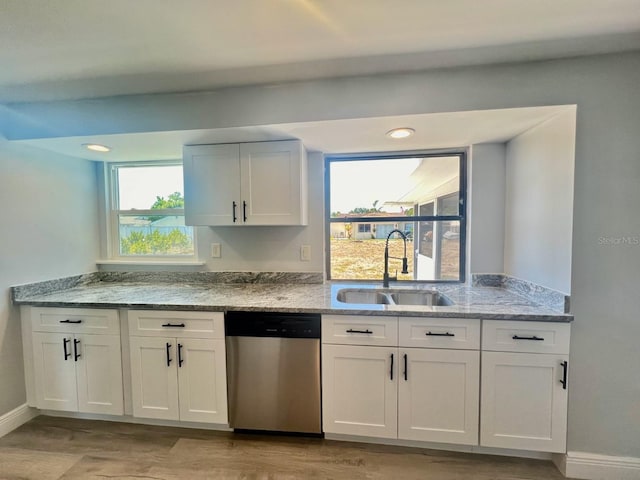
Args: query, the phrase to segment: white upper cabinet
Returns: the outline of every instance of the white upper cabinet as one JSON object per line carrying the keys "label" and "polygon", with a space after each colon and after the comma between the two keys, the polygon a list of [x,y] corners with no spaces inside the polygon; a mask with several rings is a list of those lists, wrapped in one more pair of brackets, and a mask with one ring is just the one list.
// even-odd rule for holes
{"label": "white upper cabinet", "polygon": [[240,168],[239,155],[240,149],[238,144],[214,145],[185,146],[183,159],[185,209],[185,222],[189,225],[229,225],[238,224],[238,209],[241,203],[240,196]]}
{"label": "white upper cabinet", "polygon": [[187,225],[234,225],[307,225],[307,178],[306,153],[300,141],[291,141],[263,142],[234,144],[185,146],[183,151],[184,165],[185,216]]}

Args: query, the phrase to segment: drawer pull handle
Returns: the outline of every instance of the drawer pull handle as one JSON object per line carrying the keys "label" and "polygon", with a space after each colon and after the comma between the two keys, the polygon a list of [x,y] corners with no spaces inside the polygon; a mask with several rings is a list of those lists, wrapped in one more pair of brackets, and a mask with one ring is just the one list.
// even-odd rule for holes
{"label": "drawer pull handle", "polygon": [[163,324],[162,327],[169,327],[180,328],[184,328],[185,326],[185,324],[183,323],[178,324],[166,323],[167,324]]}
{"label": "drawer pull handle", "polygon": [[78,324],[82,323],[82,320],[75,320],[65,319],[67,320],[63,320],[59,321],[59,323],[68,324]]}
{"label": "drawer pull handle", "polygon": [[390,380],[393,381],[393,377],[394,361],[394,354],[392,353],[390,357]]}
{"label": "drawer pull handle", "polygon": [[172,359],[170,357],[170,351],[171,345],[170,343],[166,343],[166,355],[167,367],[169,367],[171,363]]}
{"label": "drawer pull handle", "polygon": [[64,358],[65,362],[71,355],[71,351],[70,353],[67,349],[67,342],[70,342],[70,339],[64,338],[63,337],[63,342]]}
{"label": "drawer pull handle", "polygon": [[81,356],[82,355],[78,353],[78,345],[80,344],[80,340],[76,339],[74,339],[74,361],[76,361],[76,363]]}
{"label": "drawer pull handle", "polygon": [[442,333],[434,333],[430,331],[429,331],[424,335],[429,336],[439,336],[454,337],[455,335],[456,334],[448,332]]}
{"label": "drawer pull handle", "polygon": [[351,333],[368,334],[373,334],[373,332],[368,329],[364,330],[359,330],[350,329],[346,330],[347,333]]}
{"label": "drawer pull handle", "polygon": [[560,383],[561,383],[564,390],[568,389],[567,388],[567,378],[568,362],[564,361],[560,363],[563,369],[563,376],[561,381],[560,379]]}
{"label": "drawer pull handle", "polygon": [[543,337],[539,337],[535,335],[531,336],[527,336],[523,337],[524,336],[513,335],[512,339],[517,340],[525,340],[540,341],[544,341],[544,339]]}

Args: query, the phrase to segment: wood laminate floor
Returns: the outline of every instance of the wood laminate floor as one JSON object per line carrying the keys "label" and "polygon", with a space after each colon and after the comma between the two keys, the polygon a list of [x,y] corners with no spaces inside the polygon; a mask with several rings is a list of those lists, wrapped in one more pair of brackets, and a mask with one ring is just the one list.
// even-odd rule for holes
{"label": "wood laminate floor", "polygon": [[313,438],[243,434],[39,416],[0,439],[0,479],[5,480],[137,479],[162,480],[241,479],[245,480],[324,479],[347,480],[373,479],[432,480],[535,480],[564,478],[551,462],[507,457],[454,453],[422,449],[339,442]]}

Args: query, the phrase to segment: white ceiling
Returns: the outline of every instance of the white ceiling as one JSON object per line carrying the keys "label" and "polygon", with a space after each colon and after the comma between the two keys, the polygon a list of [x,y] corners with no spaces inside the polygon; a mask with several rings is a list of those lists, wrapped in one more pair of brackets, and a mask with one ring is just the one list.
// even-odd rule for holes
{"label": "white ceiling", "polygon": [[107,1],[75,0],[1,0],[0,11],[0,103],[174,91],[204,90],[231,85],[279,82],[322,77],[419,69],[445,65],[525,60],[640,48],[640,0],[419,0],[111,0]]}
{"label": "white ceiling", "polygon": [[[539,107],[428,114],[312,122],[263,126],[206,130],[191,130],[82,137],[69,137],[28,140],[16,142],[78,158],[105,161],[132,161],[177,159],[182,157],[182,145],[243,142],[294,139],[301,139],[307,150],[328,153],[341,153],[399,151],[461,147],[479,143],[504,142],[565,110],[571,106]],[[400,140],[394,140],[384,135],[389,129],[408,125],[417,131],[413,136]],[[82,147],[82,143],[98,143],[110,146],[114,149],[106,154],[91,152]]]}
{"label": "white ceiling", "polygon": [[[225,86],[289,82],[308,79],[417,70],[435,67],[517,61],[640,49],[640,0],[379,0],[111,0],[104,2],[89,0],[0,0],[0,116],[3,102],[10,111],[14,103],[153,93],[209,90]],[[300,138],[310,150],[336,153],[444,148],[488,142],[503,142],[567,108],[562,106],[477,112],[465,112],[244,127],[229,129],[174,131],[121,135],[27,140],[22,143],[76,157],[97,160],[121,161],[180,158],[182,144],[238,142]],[[384,137],[386,131],[397,126],[412,126],[417,134],[400,142]],[[112,145],[113,151],[106,155],[87,152],[80,144],[91,142]]]}

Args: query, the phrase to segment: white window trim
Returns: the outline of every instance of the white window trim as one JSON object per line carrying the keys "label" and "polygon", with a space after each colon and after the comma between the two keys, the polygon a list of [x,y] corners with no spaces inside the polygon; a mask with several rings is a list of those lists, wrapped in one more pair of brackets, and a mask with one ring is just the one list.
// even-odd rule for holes
{"label": "white window trim", "polygon": [[124,264],[181,265],[204,265],[205,262],[198,261],[197,238],[196,228],[193,226],[193,235],[194,251],[193,255],[120,255],[120,244],[118,218],[120,214],[155,215],[184,215],[184,209],[124,210],[119,209],[118,183],[117,172],[118,167],[134,167],[182,165],[182,160],[167,160],[165,161],[148,161],[114,162],[105,163],[105,191],[107,250],[108,259],[96,261],[100,264]]}

